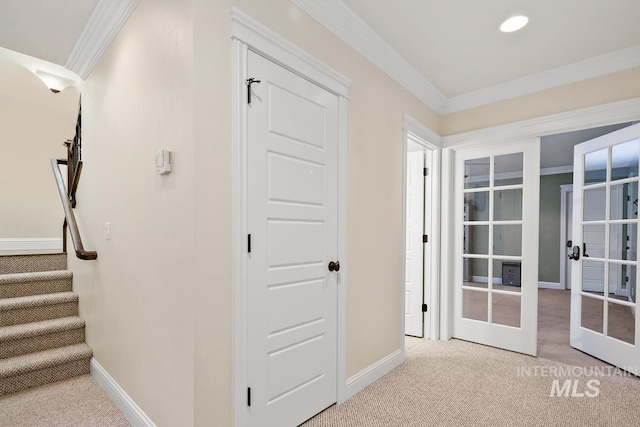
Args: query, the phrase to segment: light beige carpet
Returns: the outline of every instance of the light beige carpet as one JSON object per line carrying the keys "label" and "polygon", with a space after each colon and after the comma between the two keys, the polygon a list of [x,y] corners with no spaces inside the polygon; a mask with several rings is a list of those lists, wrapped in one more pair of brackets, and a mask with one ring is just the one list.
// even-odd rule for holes
{"label": "light beige carpet", "polygon": [[[333,406],[305,423],[304,427],[345,427],[504,426],[615,426],[640,426],[640,413],[637,409],[640,392],[640,381],[619,376],[597,377],[543,375],[545,369],[559,369],[567,365],[457,340],[445,341],[425,341],[410,348],[406,354],[406,363],[371,385],[343,404]],[[555,379],[562,386],[566,380],[578,380],[577,395],[585,391],[588,379],[600,381],[598,397],[549,397]],[[523,368],[538,369],[540,375],[520,376]]]}
{"label": "light beige carpet", "polygon": [[127,420],[96,382],[91,375],[85,375],[0,398],[0,426],[5,427],[126,427],[130,426]]}

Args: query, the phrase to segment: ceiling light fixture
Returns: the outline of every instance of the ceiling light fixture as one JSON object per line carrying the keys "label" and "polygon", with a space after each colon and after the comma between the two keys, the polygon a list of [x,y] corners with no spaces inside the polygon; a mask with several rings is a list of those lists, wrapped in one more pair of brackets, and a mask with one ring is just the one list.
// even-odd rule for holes
{"label": "ceiling light fixture", "polygon": [[53,74],[37,69],[34,74],[43,81],[48,88],[54,93],[57,93],[65,89],[65,88],[75,86],[75,82],[69,79]]}
{"label": "ceiling light fixture", "polygon": [[528,17],[521,15],[516,15],[518,16],[513,16],[509,18],[501,24],[500,29],[503,32],[513,32],[522,29],[528,22]]}

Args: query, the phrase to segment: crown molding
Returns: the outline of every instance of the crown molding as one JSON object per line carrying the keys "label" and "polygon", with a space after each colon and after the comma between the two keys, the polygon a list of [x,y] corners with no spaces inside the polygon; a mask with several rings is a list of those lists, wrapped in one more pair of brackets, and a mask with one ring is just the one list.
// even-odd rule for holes
{"label": "crown molding", "polygon": [[443,137],[443,147],[460,148],[468,146],[509,142],[518,139],[526,139],[608,125],[626,122],[632,122],[640,120],[640,97],[630,99],[541,117],[452,135]]}
{"label": "crown molding", "polygon": [[344,42],[363,56],[429,107],[439,114],[448,114],[580,81],[635,67],[640,66],[640,45],[525,77],[475,91],[448,98],[443,94],[340,0],[290,0],[297,6],[316,20]]}
{"label": "crown molding", "polygon": [[102,56],[108,48],[137,6],[140,0],[99,0],[71,54],[64,67],[78,74],[82,79],[86,79]]}
{"label": "crown molding", "polygon": [[449,98],[442,113],[447,114],[533,93],[552,88],[640,66],[640,45],[636,46],[550,70],[457,96]]}
{"label": "crown molding", "polygon": [[441,115],[444,110],[447,98],[420,73],[340,0],[292,0],[293,3],[312,17],[352,48],[359,53],[429,107]]}

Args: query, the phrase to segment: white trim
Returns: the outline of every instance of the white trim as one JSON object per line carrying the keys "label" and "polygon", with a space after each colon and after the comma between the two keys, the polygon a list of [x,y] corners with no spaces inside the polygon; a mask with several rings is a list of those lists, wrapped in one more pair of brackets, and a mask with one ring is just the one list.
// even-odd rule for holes
{"label": "white trim", "polygon": [[396,351],[383,358],[349,378],[346,382],[346,399],[350,398],[397,367],[401,365],[404,361],[404,350],[396,350]]}
{"label": "white trim", "polygon": [[[232,38],[241,41],[250,46],[255,51],[281,64],[286,68],[295,73],[308,78],[331,92],[344,97],[348,95],[348,88],[352,82],[349,78],[338,72],[262,24],[236,7],[232,7],[230,13],[232,24]],[[295,70],[285,64],[296,64]]]}
{"label": "white trim", "polygon": [[99,0],[64,67],[78,74],[82,79],[86,79],[120,31],[137,6],[140,0]]}
{"label": "white trim", "polygon": [[28,251],[47,250],[45,251],[57,250],[62,251],[62,238],[0,238],[0,251]]}
{"label": "white trim", "polygon": [[636,121],[640,119],[640,97],[630,99],[541,117],[452,135],[443,137],[443,147],[468,147],[487,144],[504,143],[518,139],[523,139],[579,130],[587,128]]}
{"label": "white trim", "polygon": [[292,0],[293,3],[316,20],[345,43],[359,53],[425,104],[438,113],[442,113],[446,104],[447,98],[418,71],[340,0]]}
{"label": "white trim", "polygon": [[573,191],[573,184],[564,184],[560,185],[561,193],[561,210],[560,217],[561,215],[560,236],[560,272],[559,283],[560,289],[570,289],[566,283],[567,271],[567,263],[565,257],[567,250],[566,242],[568,241],[568,227],[572,226],[567,223],[567,216],[569,203],[574,203],[568,199],[568,193]]}
{"label": "white trim", "polygon": [[346,361],[346,318],[348,263],[346,259],[347,181],[347,169],[348,137],[347,116],[348,106],[347,97],[350,80],[236,8],[232,8],[230,12],[232,23],[233,55],[233,151],[234,247],[234,383],[235,426],[246,426],[248,419],[246,401],[248,348],[247,293],[247,242],[246,238],[248,225],[247,140],[246,128],[247,118],[246,100],[247,57],[249,49],[267,58],[339,96],[338,187],[338,252],[341,263],[338,286],[337,317],[337,403],[343,403],[347,398]]}
{"label": "white trim", "polygon": [[628,48],[564,66],[467,93],[449,98],[442,113],[447,114],[480,106],[569,84],[640,66],[640,45]]}
{"label": "white trim", "polygon": [[440,338],[444,340],[451,340],[453,332],[453,316],[454,310],[452,286],[449,286],[453,279],[453,253],[454,217],[453,200],[454,176],[453,171],[454,149],[447,148],[442,150],[442,193],[441,204],[442,218],[441,265],[440,308],[441,312],[440,321]]}
{"label": "white trim", "polygon": [[[472,276],[471,279],[472,282],[481,283],[488,283],[488,277],[486,276]],[[495,284],[502,285],[502,278],[493,278],[493,279],[492,283]]]}
{"label": "white trim", "polygon": [[[406,261],[406,203],[406,182],[408,138],[432,152],[431,161],[427,166],[430,170],[430,188],[424,188],[431,193],[431,211],[428,216],[432,219],[429,235],[431,247],[431,267],[429,276],[424,278],[429,281],[429,307],[428,311],[430,330],[425,332],[433,340],[440,339],[440,273],[441,257],[440,250],[441,208],[440,204],[441,198],[441,151],[440,146],[442,137],[425,126],[407,114],[403,115],[403,160],[402,219],[401,230],[403,230],[401,246],[402,266]],[[401,288],[401,335],[405,334],[404,284]],[[405,283],[405,269],[402,269],[401,283]]]}
{"label": "white trim", "polygon": [[133,427],[155,427],[156,425],[108,373],[97,361],[95,358],[91,358],[90,365],[90,373],[126,418]]}
{"label": "white trim", "polygon": [[560,174],[573,173],[573,167],[570,165],[566,166],[561,166],[557,167],[545,168],[540,170],[540,174],[541,176],[550,175],[556,175]]}
{"label": "white trim", "polygon": [[556,282],[547,282],[539,281],[538,284],[538,288],[541,289],[555,289],[562,290],[564,289],[562,285],[560,283]]}

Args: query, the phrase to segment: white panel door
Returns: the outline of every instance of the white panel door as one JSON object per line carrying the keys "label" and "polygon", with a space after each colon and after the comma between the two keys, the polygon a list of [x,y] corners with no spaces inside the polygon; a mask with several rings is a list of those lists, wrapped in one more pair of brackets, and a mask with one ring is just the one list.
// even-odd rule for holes
{"label": "white panel door", "polygon": [[640,148],[640,125],[635,125],[578,145],[574,149],[573,241],[572,282],[570,339],[573,347],[639,375],[640,349],[638,345],[640,326],[636,314],[638,218],[638,175]]}
{"label": "white panel door", "polygon": [[539,140],[526,142],[516,142],[506,145],[463,149],[455,152],[454,205],[456,215],[454,235],[454,320],[453,337],[536,356],[537,344],[538,238],[539,199]]}
{"label": "white panel door", "polygon": [[418,337],[423,337],[423,316],[422,307],[424,295],[424,244],[423,240],[424,228],[424,152],[407,152],[406,227],[406,260],[405,283],[405,334]]}
{"label": "white panel door", "polygon": [[261,81],[251,86],[251,102],[248,109],[248,226],[251,242],[248,265],[248,384],[250,388],[249,425],[281,427],[296,426],[337,401],[337,271],[329,271],[328,264],[337,260],[337,223],[338,97],[255,53],[250,52],[248,59],[249,76]]}

